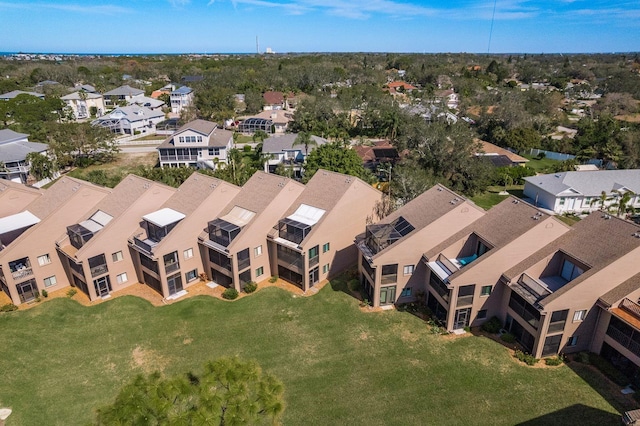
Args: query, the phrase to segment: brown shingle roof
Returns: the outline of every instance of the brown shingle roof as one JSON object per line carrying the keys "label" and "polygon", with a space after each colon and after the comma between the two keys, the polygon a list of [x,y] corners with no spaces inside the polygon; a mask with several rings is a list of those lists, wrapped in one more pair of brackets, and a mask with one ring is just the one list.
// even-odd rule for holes
{"label": "brown shingle roof", "polygon": [[207,176],[198,172],[194,173],[178,188],[176,192],[163,206],[175,210],[188,216],[191,213],[197,209],[220,185],[226,185],[232,187],[235,186],[219,179]]}
{"label": "brown shingle roof", "polygon": [[218,128],[217,123],[199,119],[190,122],[184,125],[180,128],[172,135],[166,138],[157,148],[171,148],[175,147],[174,140],[177,137],[183,132],[189,130],[199,133],[209,138],[208,147],[225,147],[232,137],[232,132]]}
{"label": "brown shingle roof", "polygon": [[95,211],[100,210],[110,215],[115,218],[121,214],[144,193],[154,185],[159,185],[157,183],[130,173],[117,186],[113,188],[112,192],[101,201],[89,215],[93,214]]}
{"label": "brown shingle roof", "polygon": [[618,301],[625,298],[631,293],[639,289],[640,289],[640,274],[637,274],[632,277],[611,290],[600,297],[599,301],[609,307],[610,307]]}
{"label": "brown shingle roof", "polygon": [[[529,161],[529,160],[510,151],[488,142],[477,139],[474,141],[481,145],[481,151],[486,155],[501,155],[505,156],[514,163],[525,163]],[[482,156],[483,154],[478,153]]]}
{"label": "brown shingle roof", "polygon": [[50,214],[56,211],[76,193],[81,187],[89,187],[109,193],[110,189],[101,187],[82,180],[64,176],[47,189],[42,196],[35,200],[27,206],[28,210],[42,220]]}
{"label": "brown shingle roof", "polygon": [[[269,105],[274,105],[283,104],[284,102],[284,95],[282,92],[274,91],[268,91],[263,94],[263,98],[266,104]],[[294,98],[295,95],[292,93],[290,93],[286,96],[289,98]]]}
{"label": "brown shingle roof", "polygon": [[594,212],[576,224],[565,234],[504,273],[505,278],[512,280],[529,268],[547,257],[560,250],[591,267],[587,271],[539,302],[543,305],[555,299],[604,267],[615,261],[640,245],[640,238],[634,237],[633,233],[640,232],[640,227],[630,222],[597,212]]}

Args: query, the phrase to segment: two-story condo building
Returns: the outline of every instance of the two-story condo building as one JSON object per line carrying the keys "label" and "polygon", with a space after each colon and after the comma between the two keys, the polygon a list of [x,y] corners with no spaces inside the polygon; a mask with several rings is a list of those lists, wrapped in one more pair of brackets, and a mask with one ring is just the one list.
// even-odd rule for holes
{"label": "two-story condo building", "polygon": [[15,231],[20,233],[0,251],[0,281],[2,288],[15,305],[31,301],[36,298],[41,290],[56,290],[68,285],[64,269],[57,255],[54,237],[63,233],[69,221],[77,221],[86,216],[103,199],[112,191],[84,181],[66,177],[59,180],[40,197],[28,205],[24,213],[28,213],[28,217],[23,217],[16,221]]}
{"label": "two-story condo building", "polygon": [[205,231],[200,235],[199,239],[204,256],[205,271],[215,283],[241,291],[246,283],[252,281],[257,282],[273,275],[267,248],[267,234],[303,191],[305,186],[295,181],[278,176],[257,171],[243,186],[240,192],[221,212],[219,216],[209,222]]}
{"label": "two-story condo building", "polygon": [[357,262],[357,250],[354,243],[355,236],[364,232],[367,218],[375,218],[374,207],[381,199],[381,193],[358,178],[320,169],[310,180],[301,194],[269,233],[269,237],[272,271],[277,271],[278,276],[298,286],[306,292],[317,283],[344,270]]}
{"label": "two-story condo building", "polygon": [[141,226],[129,239],[129,247],[137,253],[132,252],[138,281],[146,284],[166,298],[175,298],[185,294],[186,288],[199,281],[199,276],[204,270],[201,253],[199,253],[198,237],[205,228],[212,217],[216,217],[240,191],[240,188],[223,181],[198,173],[193,173],[180,187],[172,197],[157,210],[141,216]]}
{"label": "two-story condo building", "polygon": [[371,304],[376,307],[414,300],[418,293],[425,289],[427,267],[420,261],[424,252],[431,249],[449,237],[483,216],[485,212],[470,201],[440,185],[436,185],[407,204],[375,224],[367,225],[366,232],[356,237],[356,244],[359,250],[358,266],[360,281]]}
{"label": "two-story condo building", "polygon": [[516,265],[569,230],[568,226],[528,204],[513,197],[509,197],[489,210],[486,214],[425,253],[423,259],[429,270],[427,274],[428,291],[427,304],[434,314],[443,321],[449,331],[480,325],[489,318],[500,314],[505,286],[497,286],[503,271],[507,270]]}
{"label": "two-story condo building", "polygon": [[227,163],[229,150],[233,147],[233,136],[232,132],[219,128],[216,123],[204,120],[198,119],[184,125],[157,147],[159,155],[159,162],[161,167],[190,167],[203,168],[215,170],[219,163]]}
{"label": "two-story condo building", "polygon": [[[620,286],[640,273],[640,227],[606,214],[593,213],[573,226],[563,235],[529,256],[503,274],[501,280],[505,285],[500,318],[505,320],[505,329],[513,334],[530,353],[537,357],[551,356],[560,352],[567,353],[591,350],[592,340],[598,319],[602,315],[597,308],[598,299],[612,291],[620,291]],[[605,339],[611,345],[616,346],[614,341],[619,336],[612,331]],[[617,298],[627,297],[628,293]],[[635,304],[637,298],[629,304]]]}
{"label": "two-story condo building", "polygon": [[67,226],[66,233],[56,241],[56,247],[66,272],[67,281],[87,295],[90,300],[109,297],[112,291],[116,291],[137,282],[132,254],[127,243],[127,237],[139,228],[140,217],[158,209],[177,191],[173,188],[130,174],[118,184],[108,196],[90,210],[81,221]]}

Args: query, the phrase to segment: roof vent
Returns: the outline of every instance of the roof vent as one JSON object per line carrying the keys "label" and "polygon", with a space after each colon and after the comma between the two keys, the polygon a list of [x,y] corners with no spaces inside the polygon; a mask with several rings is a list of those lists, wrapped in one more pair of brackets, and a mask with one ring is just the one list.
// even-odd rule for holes
{"label": "roof vent", "polygon": [[437,191],[442,191],[444,190],[440,187],[437,187]]}
{"label": "roof vent", "polygon": [[634,232],[632,235],[633,237],[640,238],[640,233],[638,232]]}
{"label": "roof vent", "polygon": [[604,214],[602,217],[603,219],[608,220],[612,217],[611,216],[607,214]]}
{"label": "roof vent", "polygon": [[213,189],[215,189],[217,187],[217,183],[213,183],[209,186]]}

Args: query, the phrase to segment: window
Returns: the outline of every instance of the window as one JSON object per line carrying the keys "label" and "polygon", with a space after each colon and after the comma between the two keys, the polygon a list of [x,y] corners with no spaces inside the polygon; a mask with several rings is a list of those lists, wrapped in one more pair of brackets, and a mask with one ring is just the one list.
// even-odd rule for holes
{"label": "window", "polygon": [[485,319],[487,316],[487,310],[485,309],[478,311],[476,319]]}
{"label": "window", "polygon": [[40,266],[43,266],[51,263],[51,260],[49,254],[45,254],[45,255],[38,256],[38,262]]}
{"label": "window", "polygon": [[492,290],[492,285],[488,285],[486,286],[482,286],[481,289],[481,296],[488,296],[491,294]]}
{"label": "window", "polygon": [[309,266],[310,268],[316,266],[319,262],[319,246],[315,246],[308,250],[309,260]]}
{"label": "window", "polygon": [[478,241],[476,251],[477,256],[481,256],[488,251],[488,248],[482,241]]}
{"label": "window", "polygon": [[184,250],[183,255],[184,255],[184,259],[189,259],[193,257],[193,248],[188,248],[190,249]]}
{"label": "window", "polygon": [[166,273],[169,273],[177,270],[180,268],[179,263],[177,251],[164,255],[163,257],[165,268]]}
{"label": "window", "polygon": [[261,266],[255,270],[255,276],[258,277],[263,275],[264,273],[264,268]]}
{"label": "window", "polygon": [[578,310],[580,311],[575,311],[573,319],[573,322],[583,321],[586,318],[587,310]]}
{"label": "window", "polygon": [[389,284],[397,282],[397,276],[398,264],[394,264],[390,265],[382,265],[382,273],[381,284]]}
{"label": "window", "polygon": [[411,287],[407,287],[402,290],[400,297],[411,297],[412,292],[412,288]]}
{"label": "window", "polygon": [[220,155],[220,149],[218,148],[209,148],[209,155],[212,156],[216,155]]}
{"label": "window", "polygon": [[123,274],[118,274],[116,278],[117,278],[117,283],[120,284],[124,283],[128,281],[127,273],[121,273]]}
{"label": "window", "polygon": [[122,251],[118,251],[118,252],[112,254],[112,261],[114,262],[118,262],[123,260],[123,253]]}
{"label": "window", "polygon": [[323,274],[324,274],[328,273],[329,269],[329,264],[325,264],[324,266],[323,264]]}
{"label": "window", "polygon": [[565,204],[565,198],[563,197],[561,197],[559,201],[559,205],[562,206]]}
{"label": "window", "polygon": [[572,336],[568,339],[567,343],[567,347],[572,347],[577,345],[578,337],[579,336]]}
{"label": "window", "polygon": [[572,263],[572,262],[568,260],[564,260],[562,266],[560,276],[569,282],[581,275],[584,271],[580,268]]}
{"label": "window", "polygon": [[413,274],[414,270],[414,265],[405,265],[403,269],[403,272],[404,276],[411,275]]}
{"label": "window", "polygon": [[323,245],[323,253],[325,253],[329,251],[330,249],[330,243],[326,243],[324,244]]}
{"label": "window", "polygon": [[44,285],[45,287],[49,287],[53,286],[57,284],[57,281],[55,276],[50,276],[52,277],[45,278],[44,281]]}
{"label": "window", "polygon": [[198,274],[197,269],[195,269],[185,273],[185,278],[186,282],[190,282],[195,280],[196,278],[197,280]]}
{"label": "window", "polygon": [[554,311],[551,316],[550,323],[548,329],[548,333],[558,332],[564,330],[565,324],[567,318],[568,310],[563,310],[561,311]]}
{"label": "window", "polygon": [[254,257],[258,257],[262,255],[262,245],[260,245],[254,248]]}

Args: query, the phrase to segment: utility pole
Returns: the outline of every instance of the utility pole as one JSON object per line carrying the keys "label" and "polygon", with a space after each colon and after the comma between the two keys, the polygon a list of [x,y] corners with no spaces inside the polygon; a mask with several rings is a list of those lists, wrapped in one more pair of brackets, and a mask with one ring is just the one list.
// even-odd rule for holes
{"label": "utility pole", "polygon": [[259,49],[259,40],[257,35],[256,38],[256,53],[259,55],[260,54]]}

